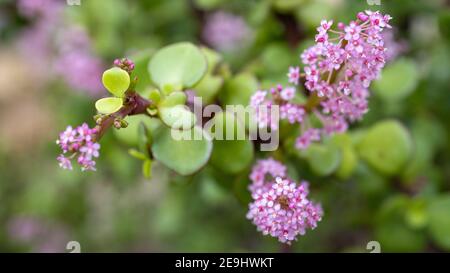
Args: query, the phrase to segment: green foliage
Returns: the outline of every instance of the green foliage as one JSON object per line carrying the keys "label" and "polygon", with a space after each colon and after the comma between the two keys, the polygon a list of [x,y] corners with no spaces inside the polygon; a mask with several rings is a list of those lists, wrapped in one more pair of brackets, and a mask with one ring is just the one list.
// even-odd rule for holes
{"label": "green foliage", "polygon": [[[246,134],[245,127],[240,120],[231,113],[227,112],[221,112],[216,114],[213,120],[214,122],[214,127],[211,134],[215,132],[222,132],[222,140],[215,138],[213,142],[213,149],[211,157],[211,164],[222,171],[229,174],[235,174],[240,172],[249,167],[253,160],[254,154],[254,149],[253,144]],[[227,139],[229,135],[229,141]]]}
{"label": "green foliage", "polygon": [[161,49],[154,54],[149,62],[148,69],[151,78],[154,83],[162,89],[169,85],[174,86],[176,89],[189,88],[195,85],[203,77],[207,70],[207,63],[206,58],[202,52],[195,46],[189,43],[184,42],[167,46]]}
{"label": "green foliage", "polygon": [[358,161],[358,156],[355,148],[352,141],[351,137],[347,134],[337,134],[332,137],[330,141],[334,143],[340,149],[341,153],[341,158],[339,166],[336,172],[337,176],[342,179],[346,179],[350,177],[353,173],[357,165]]}
{"label": "green foliage", "polygon": [[103,74],[102,80],[103,84],[108,91],[117,97],[123,97],[124,94],[127,90],[130,84],[130,77],[128,73],[124,70],[121,69],[117,67],[113,67],[113,68],[106,70]]}
{"label": "green foliage", "polygon": [[320,176],[326,176],[331,174],[337,170],[341,161],[342,155],[337,145],[329,141],[323,144],[318,144],[314,143],[310,145],[306,151],[306,158],[311,168],[314,173]]}
{"label": "green foliage", "polygon": [[177,105],[170,107],[163,107],[159,108],[159,116],[165,124],[173,129],[179,129],[186,130],[190,129],[195,125],[196,121],[196,117],[186,106],[182,105]]}
{"label": "green foliage", "polygon": [[[192,129],[183,131],[171,130],[170,128],[162,126],[154,135],[154,141],[152,145],[152,152],[155,158],[156,159],[171,169],[182,175],[187,175],[195,173],[206,164],[210,157],[212,149],[212,142],[206,132],[198,126],[193,127]],[[180,140],[174,139],[171,133],[177,133]],[[188,138],[192,140],[184,140]]]}
{"label": "green foliage", "polygon": [[449,219],[450,211],[450,196],[447,194],[438,197],[431,202],[428,209],[429,219],[429,227],[430,233],[434,240],[438,245],[446,250],[450,250],[450,217]]}
{"label": "green foliage", "polygon": [[117,112],[122,106],[123,104],[123,98],[109,97],[107,98],[103,98],[96,101],[95,106],[95,107],[99,113],[104,114],[109,114]]}
{"label": "green foliage", "polygon": [[404,126],[397,121],[393,120],[385,120],[377,123],[365,133],[358,145],[358,151],[362,159],[363,159],[379,172],[388,175],[394,175],[403,168],[409,159],[412,151],[412,145],[411,136]]}
{"label": "green foliage", "polygon": [[253,75],[245,73],[241,73],[226,81],[224,88],[220,95],[221,100],[224,105],[242,105],[247,106],[253,93],[258,89],[258,81]]}
{"label": "green foliage", "polygon": [[419,81],[419,72],[414,61],[409,59],[403,58],[392,63],[387,65],[382,71],[381,77],[379,80],[375,81],[373,85],[377,95],[381,97],[383,100],[390,101],[398,101],[409,95],[414,90],[417,85]]}

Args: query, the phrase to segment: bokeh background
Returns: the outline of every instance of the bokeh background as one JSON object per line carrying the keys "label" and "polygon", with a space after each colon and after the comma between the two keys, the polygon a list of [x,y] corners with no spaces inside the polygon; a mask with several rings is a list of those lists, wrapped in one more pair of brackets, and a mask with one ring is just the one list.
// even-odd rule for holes
{"label": "bokeh background", "polygon": [[[248,252],[368,252],[365,245],[372,240],[380,241],[381,251],[432,252],[450,252],[450,89],[450,2],[443,0],[381,0],[381,5],[370,6],[366,1],[334,0],[138,0],[80,0],[81,5],[68,5],[66,0],[0,0],[0,252],[66,252],[67,241],[79,241],[82,252],[173,252]],[[66,171],[59,168],[56,159],[59,152],[55,141],[59,132],[69,124],[93,123],[94,100],[107,94],[100,82],[101,74],[115,58],[123,56],[136,57],[173,42],[188,41],[209,46],[222,53],[233,74],[245,71],[255,76],[263,86],[286,81],[287,67],[298,64],[301,51],[312,43],[316,27],[322,18],[348,21],[365,9],[381,10],[393,16],[393,30],[386,35],[389,51],[389,62],[382,80],[374,84],[369,114],[351,129],[356,133],[386,119],[397,119],[408,129],[412,148],[403,167],[389,175],[360,159],[351,175],[344,177],[334,174],[317,176],[303,160],[292,158],[288,163],[290,170],[310,181],[313,200],[323,203],[325,214],[317,229],[309,232],[290,247],[284,247],[275,240],[261,235],[245,217],[249,200],[246,188],[248,170],[238,177],[217,174],[214,167],[208,166],[198,173],[186,178],[177,175],[158,163],[154,163],[152,179],[145,179],[141,172],[141,162],[127,155],[128,145],[110,131],[102,141],[102,153],[97,172]]]}

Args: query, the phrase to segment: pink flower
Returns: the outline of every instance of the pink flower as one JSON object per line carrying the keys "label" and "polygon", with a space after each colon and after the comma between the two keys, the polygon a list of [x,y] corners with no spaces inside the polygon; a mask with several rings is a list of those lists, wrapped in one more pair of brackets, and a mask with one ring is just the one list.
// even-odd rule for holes
{"label": "pink flower", "polygon": [[352,21],[349,25],[344,28],[345,34],[344,39],[349,41],[358,40],[360,36],[361,28],[356,22]]}
{"label": "pink flower", "polygon": [[[72,170],[72,166],[71,159],[77,157],[76,161],[81,167],[81,171],[90,170],[95,170],[95,162],[93,158],[99,157],[100,144],[94,142],[97,132],[97,128],[91,128],[85,123],[74,129],[69,125],[60,135],[59,138],[56,142],[62,149],[63,153],[57,157],[61,168]],[[63,155],[67,153],[71,155],[67,157]]]}
{"label": "pink flower", "polygon": [[253,166],[252,171],[250,175],[250,179],[253,183],[250,186],[250,190],[254,190],[259,187],[263,186],[268,180],[272,180],[276,177],[282,177],[282,178],[286,177],[286,173],[287,169],[283,164],[277,161],[272,158],[267,158],[269,159],[259,160],[256,165]]}
{"label": "pink flower", "polygon": [[256,91],[254,95],[251,98],[250,102],[250,106],[251,106],[255,108],[263,103],[266,98],[267,92],[265,91]]}
{"label": "pink flower", "polygon": [[229,52],[246,46],[251,42],[253,34],[253,30],[250,28],[242,17],[222,11],[218,11],[208,16],[206,22],[202,35],[205,41],[212,47],[221,51]]}
{"label": "pink flower", "polygon": [[305,114],[305,110],[300,106],[295,104],[287,103],[280,106],[280,118],[288,120],[288,122],[292,124],[297,123],[302,123]]}
{"label": "pink flower", "polygon": [[308,186],[307,182],[303,182],[298,186],[293,180],[277,177],[275,180],[260,187],[252,191],[252,196],[253,202],[249,204],[249,210],[246,217],[251,220],[264,235],[269,235],[278,239],[280,242],[290,244],[300,235],[304,235],[307,229],[314,229],[322,218],[323,212],[321,206],[314,203],[307,199],[308,191]]}
{"label": "pink flower", "polygon": [[94,96],[99,95],[104,89],[101,82],[101,78],[103,71],[103,66],[100,59],[83,50],[75,50],[61,54],[55,61],[54,67],[57,74],[61,75],[68,85],[72,88],[85,91]]}
{"label": "pink flower", "polygon": [[320,134],[321,131],[319,129],[311,128],[307,130],[296,140],[296,148],[302,150],[307,149],[311,143],[315,141],[319,141],[321,139]]}
{"label": "pink flower", "polygon": [[58,156],[57,159],[59,162],[59,166],[64,169],[67,169],[72,170],[72,165],[70,159],[69,159],[65,157],[62,154]]}
{"label": "pink flower", "polygon": [[290,66],[288,75],[289,81],[289,82],[294,84],[297,85],[298,85],[299,80],[300,76],[300,68],[298,67],[291,67]]}
{"label": "pink flower", "polygon": [[281,98],[284,100],[288,101],[294,98],[295,92],[296,91],[295,88],[291,87],[286,87],[288,88],[284,88],[280,93]]}
{"label": "pink flower", "polygon": [[[266,96],[267,92],[257,91],[250,101],[251,107],[262,106],[274,109],[275,104],[279,106],[279,117],[286,120],[290,123],[301,123],[304,132],[296,141],[296,148],[305,150],[312,142],[321,140],[321,134],[329,134],[346,131],[350,123],[361,119],[368,110],[369,87],[372,81],[378,78],[387,58],[384,36],[382,34],[383,30],[390,27],[388,23],[392,18],[388,15],[383,15],[379,12],[366,11],[357,15],[357,20],[351,22],[347,25],[338,22],[338,30],[331,30],[332,21],[323,20],[317,29],[316,44],[306,49],[300,57],[304,65],[303,70],[304,74],[300,73],[299,66],[289,67],[288,78],[291,83],[298,84],[300,75],[304,75],[305,87],[314,97],[310,98],[306,104],[302,105],[293,101],[295,91],[294,87],[283,88],[279,85],[271,90],[271,97]],[[258,115],[257,119],[260,126],[271,126],[270,117],[266,112]],[[311,127],[311,122],[306,122],[313,116],[317,117],[322,124],[315,128]]]}

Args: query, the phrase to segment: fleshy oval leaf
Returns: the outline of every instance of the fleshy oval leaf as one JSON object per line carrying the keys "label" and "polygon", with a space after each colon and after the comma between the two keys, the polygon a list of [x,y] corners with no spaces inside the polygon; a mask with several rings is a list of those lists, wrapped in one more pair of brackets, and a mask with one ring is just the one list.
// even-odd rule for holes
{"label": "fleshy oval leaf", "polygon": [[207,62],[206,58],[199,48],[192,44],[187,42],[183,42],[164,47],[154,54],[149,63],[148,68],[152,81],[161,88],[162,88],[168,84],[170,85],[177,86],[181,85],[182,88],[188,88],[194,86],[203,77],[207,70]]}
{"label": "fleshy oval leaf", "polygon": [[190,129],[194,126],[196,122],[196,118],[194,114],[189,110],[189,108],[183,105],[177,105],[172,107],[163,107],[159,108],[159,115],[162,121],[168,126],[174,129],[179,129],[186,130]]}
{"label": "fleshy oval leaf", "polygon": [[124,70],[117,67],[113,67],[113,68],[107,70],[103,73],[102,80],[103,84],[107,90],[115,96],[118,97],[123,97],[124,94],[127,90],[130,84],[130,77],[128,73]]}
{"label": "fleshy oval leaf", "polygon": [[400,171],[405,165],[410,157],[412,150],[412,142],[411,137],[407,129],[397,121],[393,120],[386,120],[378,123],[368,130],[361,140],[357,147],[359,153],[362,159],[363,159],[376,170],[386,175],[393,175]]}
{"label": "fleshy oval leaf", "polygon": [[155,158],[170,169],[182,175],[190,175],[201,169],[208,161],[210,157],[212,149],[212,142],[210,137],[201,127],[196,126],[189,130],[181,131],[177,130],[173,130],[167,127],[163,126],[155,132],[154,139],[152,146],[152,152]]}
{"label": "fleshy oval leaf", "polygon": [[450,250],[450,218],[448,217],[450,214],[450,195],[442,195],[432,200],[428,208],[429,226],[429,230],[432,237],[435,242],[441,247],[447,250]]}
{"label": "fleshy oval leaf", "polygon": [[251,74],[247,73],[242,73],[232,78],[225,82],[223,92],[220,93],[220,98],[223,103],[227,105],[243,105],[245,106],[249,104],[250,99],[253,94],[259,87],[258,82],[255,76]]}
{"label": "fleshy oval leaf", "polygon": [[342,155],[340,151],[337,146],[330,142],[322,144],[318,144],[314,143],[310,145],[306,151],[307,160],[313,172],[320,176],[326,176],[331,174],[336,171],[340,164]]}
{"label": "fleshy oval leaf", "polygon": [[109,97],[107,98],[103,98],[96,101],[95,106],[95,107],[99,113],[104,114],[109,114],[117,112],[122,106],[123,104],[123,99],[121,98],[113,97]]}
{"label": "fleshy oval leaf", "polygon": [[159,107],[169,107],[179,105],[184,105],[186,102],[187,98],[185,93],[180,91],[176,91],[171,93],[160,103]]}
{"label": "fleshy oval leaf", "polygon": [[[245,127],[237,117],[233,113],[227,112],[221,112],[216,114],[213,120],[214,121],[215,133],[221,133],[222,137],[215,136],[213,143],[213,151],[211,157],[211,164],[218,169],[226,173],[233,174],[239,173],[248,167],[252,162],[254,155],[254,149],[252,141],[246,136]],[[227,140],[227,135],[229,136]]]}
{"label": "fleshy oval leaf", "polygon": [[410,94],[414,90],[417,85],[419,77],[419,74],[416,63],[410,59],[402,58],[388,65],[382,70],[381,77],[379,80],[375,81],[373,86],[376,93],[379,96],[384,100],[389,101],[398,100],[402,99]]}

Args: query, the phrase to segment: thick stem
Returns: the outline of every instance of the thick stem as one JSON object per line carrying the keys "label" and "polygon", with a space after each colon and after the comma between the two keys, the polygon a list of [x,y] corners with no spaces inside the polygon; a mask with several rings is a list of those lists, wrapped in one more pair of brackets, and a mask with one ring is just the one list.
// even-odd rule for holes
{"label": "thick stem", "polygon": [[105,133],[114,123],[115,119],[122,119],[130,115],[147,114],[146,110],[152,103],[151,101],[146,99],[141,96],[136,92],[131,90],[126,92],[125,101],[123,107],[118,111],[112,114],[106,116],[102,118],[101,122],[95,127],[98,131],[95,137],[95,141],[99,141]]}

